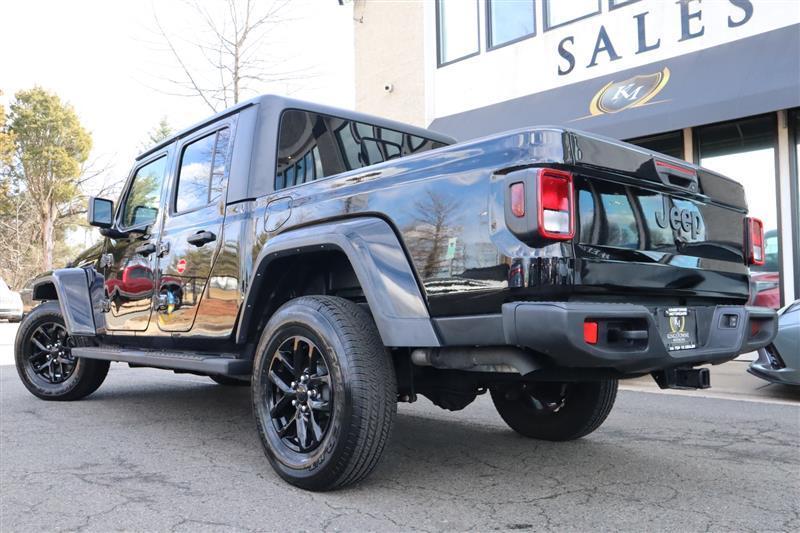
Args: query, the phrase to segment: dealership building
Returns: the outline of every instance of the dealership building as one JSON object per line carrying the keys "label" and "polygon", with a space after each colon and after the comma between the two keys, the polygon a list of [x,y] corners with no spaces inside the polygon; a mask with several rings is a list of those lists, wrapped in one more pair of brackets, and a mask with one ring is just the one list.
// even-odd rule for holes
{"label": "dealership building", "polygon": [[800,188],[797,183],[800,154],[800,2],[794,0],[440,0],[380,2],[372,0],[353,1],[357,109],[444,132],[461,141],[533,125],[558,125],[618,138],[710,168],[740,182],[746,191],[751,215],[764,221],[767,261],[754,278],[757,288],[774,306],[800,298]]}

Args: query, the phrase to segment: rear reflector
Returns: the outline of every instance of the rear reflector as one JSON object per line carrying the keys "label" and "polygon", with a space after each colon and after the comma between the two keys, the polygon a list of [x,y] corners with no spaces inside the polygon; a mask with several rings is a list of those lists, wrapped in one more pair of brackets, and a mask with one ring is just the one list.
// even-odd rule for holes
{"label": "rear reflector", "polygon": [[754,265],[764,265],[765,259],[763,225],[762,221],[756,218],[749,217],[745,219],[746,221],[746,236],[749,248],[748,263]]}
{"label": "rear reflector", "polygon": [[511,203],[511,210],[513,215],[519,218],[523,217],[525,214],[525,190],[524,183],[518,182],[511,185],[510,191]]}
{"label": "rear reflector", "polygon": [[598,326],[597,322],[589,321],[585,321],[583,327],[583,331],[584,341],[589,344],[597,344],[598,340]]}
{"label": "rear reflector", "polygon": [[568,240],[574,238],[574,216],[573,185],[571,173],[552,169],[541,169],[538,177],[539,195],[538,209],[539,207],[538,220],[539,232],[544,237],[557,240]]}

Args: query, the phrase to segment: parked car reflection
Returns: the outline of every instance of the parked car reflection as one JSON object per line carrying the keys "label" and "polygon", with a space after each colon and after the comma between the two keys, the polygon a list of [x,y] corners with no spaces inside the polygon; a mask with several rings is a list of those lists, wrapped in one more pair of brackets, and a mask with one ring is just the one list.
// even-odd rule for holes
{"label": "parked car reflection", "polygon": [[[105,287],[109,299],[118,310],[127,302],[136,300],[149,299],[152,295],[155,286],[153,270],[146,264],[132,262],[123,269],[120,277],[105,280]],[[160,276],[159,295],[163,296],[163,307],[172,311],[187,303],[194,305],[194,301],[184,302],[184,286],[196,284],[196,279],[192,277]],[[189,294],[194,295],[195,291],[190,289]]]}

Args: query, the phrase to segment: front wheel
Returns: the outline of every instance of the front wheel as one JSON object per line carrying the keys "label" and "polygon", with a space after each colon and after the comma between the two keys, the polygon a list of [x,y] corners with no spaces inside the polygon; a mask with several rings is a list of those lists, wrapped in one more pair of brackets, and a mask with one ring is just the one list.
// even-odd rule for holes
{"label": "front wheel", "polygon": [[68,335],[58,301],[42,303],[34,309],[25,317],[18,330],[15,342],[15,360],[17,371],[25,387],[33,394],[41,399],[67,401],[80,399],[94,392],[103,383],[109,368],[109,362],[72,357],[71,349],[85,342]]}
{"label": "front wheel", "polygon": [[370,315],[355,303],[341,298],[325,296],[310,296],[296,299],[285,304],[272,316],[263,333],[255,355],[251,392],[257,427],[266,454],[274,470],[289,483],[310,490],[331,490],[357,482],[367,476],[376,466],[388,439],[396,410],[396,385],[393,365]]}
{"label": "front wheel", "polygon": [[589,382],[563,383],[543,382],[506,385],[491,388],[491,397],[498,412],[507,425],[520,434],[527,437],[552,441],[565,441],[580,438],[596,430],[605,420],[613,407],[617,392],[618,382],[612,379]]}

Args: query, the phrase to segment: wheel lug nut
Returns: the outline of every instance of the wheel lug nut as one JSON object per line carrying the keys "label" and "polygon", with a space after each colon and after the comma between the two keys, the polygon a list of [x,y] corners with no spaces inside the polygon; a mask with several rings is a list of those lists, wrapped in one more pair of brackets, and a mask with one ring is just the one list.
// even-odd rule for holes
{"label": "wheel lug nut", "polygon": [[295,388],[297,387],[297,383],[293,381],[292,381],[290,385],[290,387],[294,389]]}
{"label": "wheel lug nut", "polygon": [[292,400],[292,406],[297,406],[298,403],[297,400]]}

